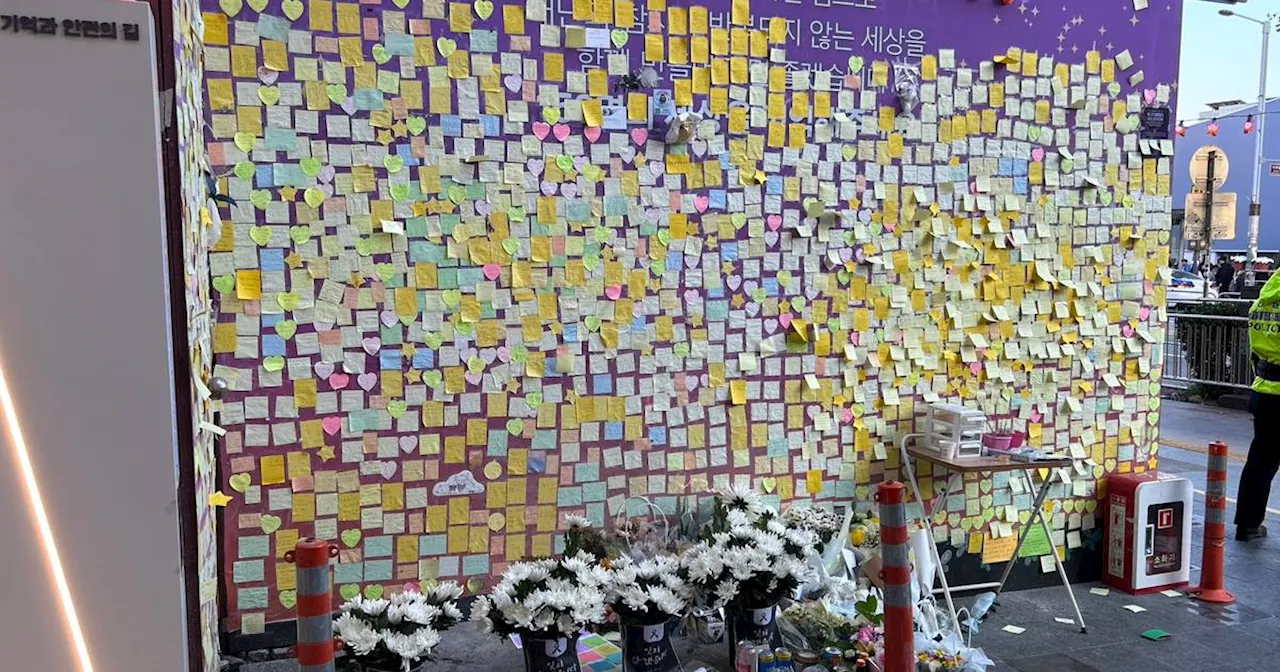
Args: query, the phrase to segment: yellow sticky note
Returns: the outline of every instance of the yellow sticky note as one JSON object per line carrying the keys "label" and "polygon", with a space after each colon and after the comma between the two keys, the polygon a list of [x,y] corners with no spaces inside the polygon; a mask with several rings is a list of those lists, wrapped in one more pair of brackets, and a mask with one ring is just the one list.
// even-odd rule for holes
{"label": "yellow sticky note", "polygon": [[731,396],[733,405],[744,405],[747,400],[747,380],[738,379],[730,382]]}
{"label": "yellow sticky note", "polygon": [[261,300],[261,271],[257,270],[238,270],[236,273],[236,294],[238,299],[243,300]]}
{"label": "yellow sticky note", "polygon": [[286,482],[285,459],[284,455],[272,455],[268,456],[263,456],[260,461],[261,477],[260,481],[262,485],[274,485]]}
{"label": "yellow sticky note", "polygon": [[588,127],[598,128],[602,126],[603,122],[602,102],[598,99],[589,99],[582,101],[582,110],[584,122]]}

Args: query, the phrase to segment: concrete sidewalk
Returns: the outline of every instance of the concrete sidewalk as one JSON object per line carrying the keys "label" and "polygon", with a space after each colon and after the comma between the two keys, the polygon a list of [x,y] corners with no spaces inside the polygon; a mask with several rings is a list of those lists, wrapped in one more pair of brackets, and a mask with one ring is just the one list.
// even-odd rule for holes
{"label": "concrete sidewalk", "polygon": [[1247,412],[1187,402],[1163,399],[1160,408],[1160,444],[1197,452],[1206,452],[1209,443],[1218,440],[1226,442],[1231,453],[1244,459],[1253,437],[1253,424],[1251,414]]}

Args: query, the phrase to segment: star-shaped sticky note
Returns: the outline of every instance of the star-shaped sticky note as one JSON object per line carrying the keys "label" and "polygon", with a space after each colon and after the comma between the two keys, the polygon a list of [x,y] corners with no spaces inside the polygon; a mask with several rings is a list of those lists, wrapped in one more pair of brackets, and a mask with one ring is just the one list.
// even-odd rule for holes
{"label": "star-shaped sticky note", "polygon": [[427,204],[419,201],[411,203],[410,206],[416,217],[421,217],[426,215],[428,208]]}
{"label": "star-shaped sticky note", "polygon": [[286,186],[279,189],[279,194],[282,201],[291,202],[295,200],[297,193],[297,189],[291,186]]}
{"label": "star-shaped sticky note", "polygon": [[703,318],[702,314],[698,313],[693,313],[689,315],[689,323],[696,328],[702,326],[703,322]]}
{"label": "star-shaped sticky note", "polygon": [[731,300],[732,307],[737,308],[741,308],[745,304],[745,300],[743,294],[735,294]]}
{"label": "star-shaped sticky note", "polygon": [[225,507],[233,498],[225,494],[221,490],[210,493],[208,500],[209,505],[215,507]]}
{"label": "star-shaped sticky note", "polygon": [[389,145],[393,140],[393,139],[390,129],[380,129],[377,134],[376,138],[378,143],[385,145]]}
{"label": "star-shaped sticky note", "polygon": [[566,402],[571,405],[575,404],[579,398],[578,393],[574,390],[569,390],[566,394]]}
{"label": "star-shaped sticky note", "polygon": [[361,287],[365,285],[365,280],[363,276],[358,272],[353,271],[351,275],[350,284],[356,287]]}
{"label": "star-shaped sticky note", "polygon": [[407,343],[402,346],[402,353],[407,359],[411,359],[416,353],[417,349],[415,345],[411,343]]}
{"label": "star-shaped sticky note", "polygon": [[725,260],[722,264],[722,274],[728,275],[733,273],[734,269],[733,263]]}
{"label": "star-shaped sticky note", "polygon": [[291,252],[283,261],[292,269],[296,269],[302,266],[303,258],[295,252]]}
{"label": "star-shaped sticky note", "polygon": [[[512,379],[507,382],[505,386],[505,390],[510,394],[514,394],[518,392],[520,388],[520,383],[517,379]],[[576,394],[572,392],[569,393],[576,398]]]}
{"label": "star-shaped sticky note", "polygon": [[418,370],[414,369],[409,369],[405,375],[407,380],[411,383],[419,383],[422,378],[422,372]]}
{"label": "star-shaped sticky note", "polygon": [[328,445],[325,445],[316,452],[323,461],[327,461],[333,459],[335,456],[335,451],[333,447]]}
{"label": "star-shaped sticky note", "polygon": [[400,121],[393,125],[391,129],[395,137],[406,137],[407,133],[407,127],[404,121]]}

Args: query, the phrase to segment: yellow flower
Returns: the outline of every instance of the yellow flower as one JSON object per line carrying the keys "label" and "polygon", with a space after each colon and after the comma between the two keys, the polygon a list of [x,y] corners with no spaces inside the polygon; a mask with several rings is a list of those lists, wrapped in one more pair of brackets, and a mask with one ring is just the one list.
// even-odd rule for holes
{"label": "yellow flower", "polygon": [[855,546],[861,546],[865,541],[866,533],[864,528],[859,527],[852,530],[850,534],[850,541]]}

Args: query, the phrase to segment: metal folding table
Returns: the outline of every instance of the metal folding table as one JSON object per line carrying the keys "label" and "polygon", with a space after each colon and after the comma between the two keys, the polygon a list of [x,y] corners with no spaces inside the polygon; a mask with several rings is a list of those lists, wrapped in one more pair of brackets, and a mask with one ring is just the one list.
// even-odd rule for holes
{"label": "metal folding table", "polygon": [[[1066,458],[1026,462],[991,456],[948,458],[936,452],[916,446],[914,439],[921,438],[923,434],[907,434],[899,442],[901,458],[909,479],[914,498],[921,506],[920,525],[930,532],[929,545],[937,577],[943,586],[933,592],[942,592],[956,632],[960,633],[960,624],[952,595],[953,591],[964,592],[994,588],[998,597],[1007,581],[1032,525],[1039,524],[1048,538],[1052,541],[1052,534],[1042,507],[1048,491],[1048,482],[1036,488],[1031,472],[1040,469],[1053,469],[1072,466],[1072,459]],[[1021,475],[1034,499],[1031,517],[1019,532],[1017,544],[999,582],[972,584],[950,587],[932,533],[930,509],[922,497],[911,458],[925,461],[953,473],[989,473],[1006,472]],[[1088,632],[1064,567],[1055,546],[1052,550],[1053,559],[1062,583],[1067,592],[1075,612],[1075,619],[1082,632]],[[950,483],[949,477],[939,495],[933,499],[934,503],[945,501]]]}

